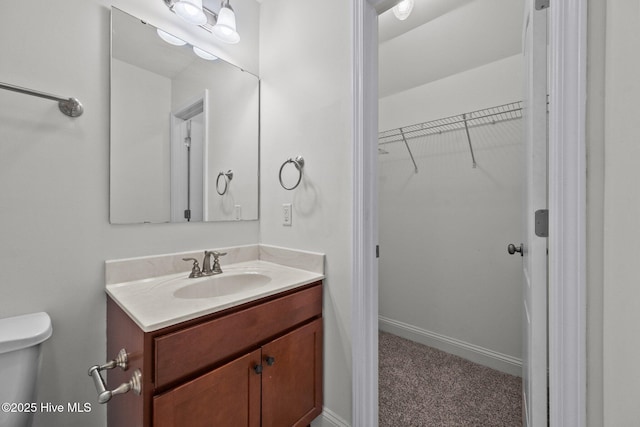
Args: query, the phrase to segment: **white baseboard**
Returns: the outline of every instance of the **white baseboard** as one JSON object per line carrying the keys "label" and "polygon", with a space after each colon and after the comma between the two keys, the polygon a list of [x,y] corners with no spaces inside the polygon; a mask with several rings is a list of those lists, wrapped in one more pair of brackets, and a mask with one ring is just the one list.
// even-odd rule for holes
{"label": "white baseboard", "polygon": [[323,407],[322,415],[312,422],[311,427],[351,427],[351,424],[343,419],[335,413],[327,408],[328,407]]}
{"label": "white baseboard", "polygon": [[472,344],[426,330],[403,322],[387,318],[383,316],[379,316],[379,329],[422,344],[429,346],[466,359],[479,364],[513,375],[522,376],[522,359],[517,358]]}

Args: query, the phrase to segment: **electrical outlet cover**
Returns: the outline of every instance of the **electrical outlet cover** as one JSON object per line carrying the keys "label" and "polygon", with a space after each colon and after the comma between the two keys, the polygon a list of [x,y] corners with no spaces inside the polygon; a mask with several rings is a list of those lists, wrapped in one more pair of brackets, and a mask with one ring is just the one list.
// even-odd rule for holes
{"label": "electrical outlet cover", "polygon": [[282,205],[282,211],[283,225],[286,226],[291,226],[292,224],[292,204],[290,203],[286,203]]}

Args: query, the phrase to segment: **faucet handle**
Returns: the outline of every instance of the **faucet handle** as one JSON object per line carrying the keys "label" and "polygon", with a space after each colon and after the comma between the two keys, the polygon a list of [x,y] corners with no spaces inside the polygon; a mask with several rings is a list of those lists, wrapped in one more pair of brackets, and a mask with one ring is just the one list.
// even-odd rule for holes
{"label": "faucet handle", "polygon": [[198,261],[194,258],[183,258],[184,261],[193,261],[192,271],[191,272],[189,276],[189,278],[194,278],[201,277],[202,273],[200,269]]}
{"label": "faucet handle", "polygon": [[216,252],[211,252],[214,257],[213,265],[212,270],[214,274],[219,274],[223,272],[220,266],[219,259],[220,256],[223,256],[227,254],[226,252],[223,253],[215,251]]}

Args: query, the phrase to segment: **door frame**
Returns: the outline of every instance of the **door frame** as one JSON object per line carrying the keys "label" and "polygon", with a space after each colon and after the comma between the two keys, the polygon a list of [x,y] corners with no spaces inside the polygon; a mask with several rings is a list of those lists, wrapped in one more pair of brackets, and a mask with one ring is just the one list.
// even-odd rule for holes
{"label": "door frame", "polygon": [[550,103],[549,126],[549,371],[550,426],[586,426],[586,383],[587,373],[586,350],[586,118],[587,86],[586,82],[587,22],[587,0],[569,0],[565,1],[553,1],[549,11],[549,75]]}
{"label": "door frame", "polygon": [[[550,427],[586,426],[586,144],[585,140],[586,89],[587,0],[552,1],[549,11],[549,82],[550,92],[549,137],[549,346]],[[353,79],[353,179],[352,292],[352,427],[378,426],[378,265],[375,253],[378,232],[377,203],[378,64],[377,59],[377,15],[393,5],[393,0],[353,0]]]}
{"label": "door frame", "polygon": [[[173,154],[174,150],[174,145],[181,143],[181,138],[178,133],[180,123],[200,113],[203,115],[202,156],[198,161],[202,163],[202,173],[203,177],[207,177],[209,167],[208,163],[209,153],[208,147],[209,135],[208,136],[209,122],[208,89],[204,89],[201,95],[195,96],[185,101],[181,105],[170,112],[170,146],[169,150],[170,154],[170,202],[171,222],[182,222],[183,217],[181,214],[182,209],[176,207],[174,197],[174,180],[178,177],[186,173],[181,166],[177,165]],[[202,198],[203,211],[202,213],[203,217],[202,221],[208,221],[209,217],[209,179],[203,179]],[[201,103],[202,108],[200,112],[193,114]],[[178,193],[183,190],[183,187],[179,187]]]}

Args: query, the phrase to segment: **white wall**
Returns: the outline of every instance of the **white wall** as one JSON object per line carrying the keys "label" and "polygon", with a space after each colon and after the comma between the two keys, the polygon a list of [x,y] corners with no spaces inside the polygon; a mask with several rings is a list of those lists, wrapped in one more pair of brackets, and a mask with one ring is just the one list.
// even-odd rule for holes
{"label": "white wall", "polygon": [[[389,39],[383,39],[379,47],[379,90],[380,96],[386,96],[430,82],[517,54],[522,50],[521,35],[524,0],[496,0],[446,1],[430,0],[417,2],[411,15],[406,21],[396,24],[397,20],[391,11],[385,12],[398,28],[403,28],[406,32]],[[413,19],[419,20],[424,24],[414,28]],[[381,25],[389,26],[387,20],[382,20]],[[420,10],[428,12],[421,17]],[[440,3],[446,3],[446,8]]]}
{"label": "white wall", "polygon": [[110,184],[110,222],[117,223],[170,222],[169,159],[169,143],[170,129],[168,117],[171,111],[171,83],[170,79],[113,58],[111,71],[114,78],[111,93],[111,168],[118,168],[116,173],[112,174]]}
{"label": "white wall", "polygon": [[518,54],[446,77],[414,88],[381,98],[379,105],[379,127],[381,131],[451,116],[462,113],[521,100],[522,96],[522,56]]}
{"label": "white wall", "polygon": [[[517,359],[521,357],[521,310],[522,264],[519,256],[508,256],[506,249],[508,243],[518,243],[522,235],[522,137],[521,120],[469,129],[478,167],[473,169],[466,133],[462,130],[409,141],[419,170],[417,175],[403,142],[382,145],[390,154],[380,156],[380,316],[435,334]],[[380,128],[386,130],[522,100],[522,58],[518,55],[445,78],[380,100]]]}
{"label": "white wall", "polygon": [[[259,83],[257,77],[220,61],[204,64],[198,60],[174,78],[173,95],[173,108],[178,109],[202,94],[202,88],[208,88],[207,106],[208,110],[208,138],[205,163],[208,170],[208,177],[205,177],[208,221],[236,220],[235,206],[240,205],[242,219],[258,219],[259,179],[258,175],[259,167]],[[216,190],[216,183],[219,171],[233,170],[234,175],[224,196],[220,196]],[[220,188],[224,188],[223,178],[220,178]]]}
{"label": "white wall", "polygon": [[[351,220],[352,216],[351,69],[351,3],[341,0],[270,0],[262,4],[260,25],[261,113],[261,243],[326,252],[326,278],[324,295],[325,359],[324,394],[325,406],[340,419],[350,423],[351,417]],[[278,182],[278,171],[284,160],[298,155],[305,156],[304,178],[297,190],[285,191]],[[291,227],[282,226],[282,203],[293,203],[293,222]]]}
{"label": "white wall", "polygon": [[[43,345],[42,377],[39,386],[39,401],[65,404],[69,402],[92,402],[93,412],[82,414],[36,414],[35,427],[106,426],[106,408],[97,404],[95,388],[87,372],[88,366],[105,361],[105,321],[104,260],[109,259],[257,242],[258,222],[247,222],[113,226],[108,223],[109,201],[109,63],[110,3],[166,28],[192,42],[200,30],[183,30],[179,18],[169,12],[161,1],[121,0],[110,2],[99,0],[70,0],[62,2],[36,0],[8,4],[0,15],[0,81],[79,98],[85,106],[84,116],[74,119],[62,115],[53,102],[4,91],[0,95],[0,317],[43,310],[49,312],[53,321],[53,337]],[[239,22],[243,41],[234,47],[216,48],[211,41],[198,42],[211,50],[238,54],[238,65],[257,73],[257,3],[242,1],[233,6],[247,11],[245,16],[256,19],[253,27]]]}
{"label": "white wall", "polygon": [[640,4],[636,2],[606,1],[606,18],[605,131],[604,160],[604,278],[603,289],[604,305],[603,312],[604,324],[603,353],[604,375],[604,426],[636,425],[640,416],[640,408],[637,397],[637,385],[640,381],[640,366],[637,355],[640,351],[640,292],[638,268],[638,242],[640,238],[640,187],[638,183],[638,161],[640,157],[640,129],[637,106],[640,95],[640,59],[637,54],[640,49]]}

